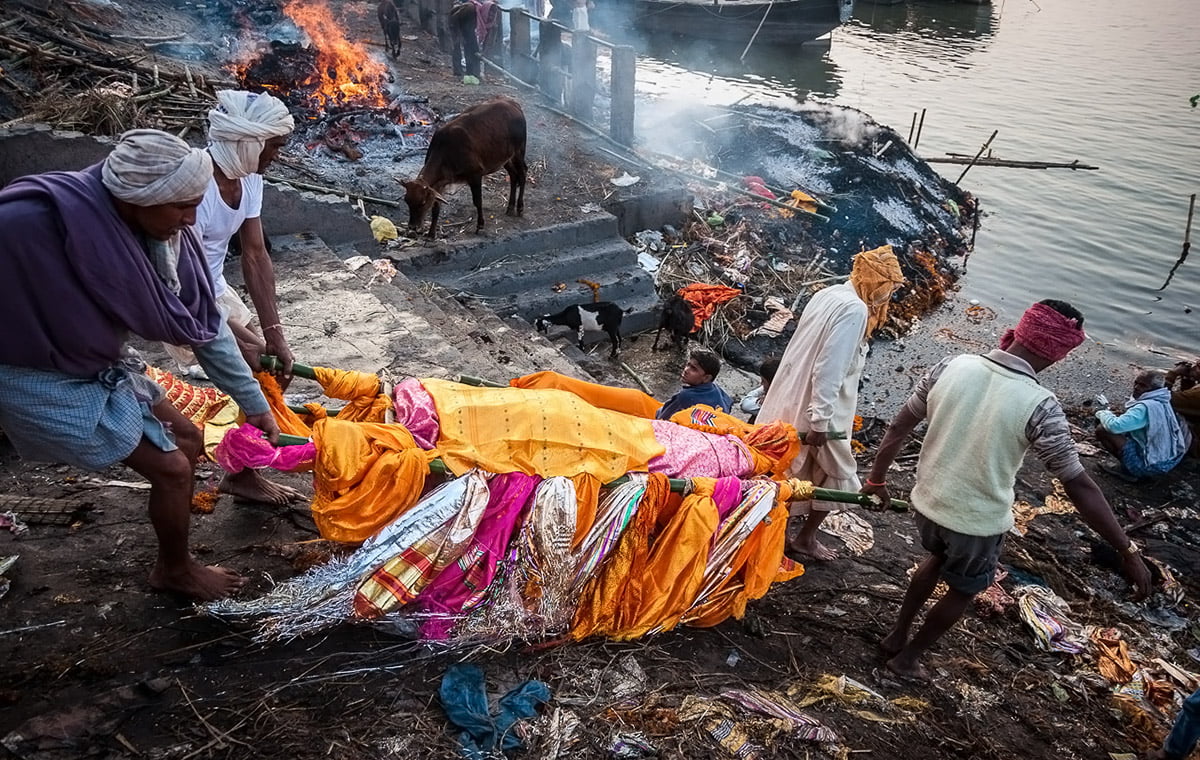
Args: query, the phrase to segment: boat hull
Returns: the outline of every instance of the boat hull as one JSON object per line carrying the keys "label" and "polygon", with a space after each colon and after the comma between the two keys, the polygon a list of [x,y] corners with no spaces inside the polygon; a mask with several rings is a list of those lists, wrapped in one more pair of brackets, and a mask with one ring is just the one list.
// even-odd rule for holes
{"label": "boat hull", "polygon": [[757,0],[721,2],[673,2],[669,0],[634,0],[634,25],[643,32],[689,36],[723,42],[749,43],[753,39],[756,44],[784,45],[808,42],[829,33],[848,19],[853,3],[846,0],[783,0],[772,3]]}

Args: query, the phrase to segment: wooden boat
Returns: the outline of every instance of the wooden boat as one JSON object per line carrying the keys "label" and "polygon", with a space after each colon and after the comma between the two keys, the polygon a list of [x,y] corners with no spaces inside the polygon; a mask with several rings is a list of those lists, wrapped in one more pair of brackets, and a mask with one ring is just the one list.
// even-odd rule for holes
{"label": "wooden boat", "polygon": [[755,44],[793,45],[814,40],[828,33],[849,19],[853,9],[853,0],[634,0],[634,26],[643,32],[678,35],[746,45],[753,39]]}

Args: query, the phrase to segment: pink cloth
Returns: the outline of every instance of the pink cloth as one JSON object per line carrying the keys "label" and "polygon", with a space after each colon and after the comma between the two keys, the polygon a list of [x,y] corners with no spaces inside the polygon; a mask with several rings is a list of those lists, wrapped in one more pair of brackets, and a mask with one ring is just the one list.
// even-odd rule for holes
{"label": "pink cloth", "polygon": [[227,472],[236,474],[247,468],[254,469],[271,468],[283,471],[311,471],[316,455],[315,445],[311,440],[302,445],[274,447],[263,435],[263,431],[246,422],[238,428],[228,431],[215,450],[216,461]]}
{"label": "pink cloth", "polygon": [[744,443],[731,435],[718,435],[696,430],[664,420],[653,420],[652,424],[656,439],[665,449],[665,453],[651,460],[648,465],[649,472],[661,473],[670,477],[692,477],[735,478],[749,476],[753,470],[753,465]]}
{"label": "pink cloth", "polygon": [[492,30],[499,24],[500,6],[493,0],[470,0],[475,7],[476,13],[476,36],[478,44],[481,48],[485,47]]}
{"label": "pink cloth", "polygon": [[505,554],[513,534],[520,524],[535,490],[542,478],[517,472],[493,476],[489,483],[489,501],[476,533],[459,560],[442,571],[418,596],[415,602],[423,612],[432,615],[421,628],[422,639],[443,640],[448,637],[459,616],[473,608],[484,596],[495,575],[497,566]]}
{"label": "pink cloth", "polygon": [[1086,335],[1075,319],[1067,317],[1051,307],[1038,302],[1025,311],[1015,329],[1009,329],[1003,335],[999,343],[1001,350],[1007,350],[1015,341],[1020,343],[1032,352],[1049,361],[1055,362],[1064,358],[1075,348],[1084,342]]}
{"label": "pink cloth", "polygon": [[719,519],[723,521],[732,509],[740,503],[742,491],[742,481],[736,477],[723,477],[718,479],[714,487],[713,499],[718,511]]}
{"label": "pink cloth", "polygon": [[405,427],[412,434],[417,445],[426,450],[435,449],[440,427],[435,406],[433,400],[416,378],[408,377],[396,385],[393,392],[393,404],[397,422]]}

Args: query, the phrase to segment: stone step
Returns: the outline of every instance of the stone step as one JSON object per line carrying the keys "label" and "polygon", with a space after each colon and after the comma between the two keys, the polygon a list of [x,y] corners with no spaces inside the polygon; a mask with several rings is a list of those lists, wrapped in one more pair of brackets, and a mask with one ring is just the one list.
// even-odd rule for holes
{"label": "stone step", "polygon": [[564,283],[574,287],[580,278],[595,279],[590,273],[607,272],[638,267],[636,249],[622,238],[608,238],[601,241],[560,250],[531,251],[520,256],[514,256],[469,270],[442,270],[433,274],[421,273],[421,277],[434,279],[452,290],[487,296],[501,295],[513,292],[514,283],[519,283],[523,289],[531,289],[538,285],[552,285]]}
{"label": "stone step", "polygon": [[468,272],[503,261],[527,259],[536,254],[568,251],[606,240],[621,240],[616,217],[606,213],[599,213],[587,219],[559,224],[519,233],[505,238],[484,240],[452,245],[440,243],[397,253],[398,264],[405,272],[421,279],[437,279],[437,274],[448,271]]}
{"label": "stone step", "polygon": [[[513,328],[484,306],[473,302],[460,303],[436,283],[414,281],[399,271],[388,285],[378,281],[372,284],[369,293],[383,305],[406,319],[420,318],[413,326],[418,328],[426,352],[435,357],[440,371],[420,373],[398,367],[394,370],[420,376],[450,377],[465,374],[501,381],[543,370],[550,370],[589,381],[593,378],[546,341],[535,339],[532,328]],[[359,250],[344,246],[329,252],[341,260],[358,254]],[[371,280],[372,267],[363,267],[354,274],[364,285]],[[317,250],[314,242],[309,238],[302,244]],[[284,248],[297,244],[289,241]]]}
{"label": "stone step", "polygon": [[[617,303],[627,313],[622,320],[622,335],[649,329],[657,324],[659,300],[650,274],[639,268],[634,270],[612,271],[582,276],[599,284],[599,300]],[[547,286],[538,286],[509,295],[486,299],[499,314],[514,313],[531,323],[540,315],[557,313],[569,305],[593,302],[592,288],[578,283],[572,283],[565,289],[558,292]]]}
{"label": "stone step", "polygon": [[503,366],[505,375],[492,378],[499,381],[547,370],[591,382],[596,381],[584,368],[535,331],[529,323],[519,319],[513,320],[503,319],[487,305],[465,298],[460,304],[477,320],[477,328],[471,335],[481,344],[495,344],[509,347],[504,355],[508,360]]}
{"label": "stone step", "polygon": [[[466,337],[455,341],[454,322],[421,292],[423,286],[400,275],[390,284],[377,280],[369,285],[369,267],[352,273],[341,259],[315,235],[303,234],[273,237],[273,258],[280,315],[290,344],[301,351],[296,360],[309,364],[372,372],[387,370],[396,374],[449,378],[461,373],[476,374],[494,365],[488,356]],[[240,265],[234,263],[226,268],[231,284],[240,283]]]}

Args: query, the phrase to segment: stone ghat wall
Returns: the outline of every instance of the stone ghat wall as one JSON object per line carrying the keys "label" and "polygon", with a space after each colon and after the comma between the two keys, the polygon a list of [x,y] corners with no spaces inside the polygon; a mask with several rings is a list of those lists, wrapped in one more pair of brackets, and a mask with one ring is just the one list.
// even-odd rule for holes
{"label": "stone ghat wall", "polygon": [[[341,196],[310,193],[267,183],[264,192],[264,205],[271,212],[263,217],[265,231],[269,236],[318,231],[324,241],[334,249],[369,244],[368,252],[375,252],[375,244],[366,220]],[[112,148],[113,140],[101,137],[92,137],[76,132],[57,131],[46,125],[21,125],[0,130],[0,185],[5,185],[20,176],[44,172],[82,169],[102,160]]]}

